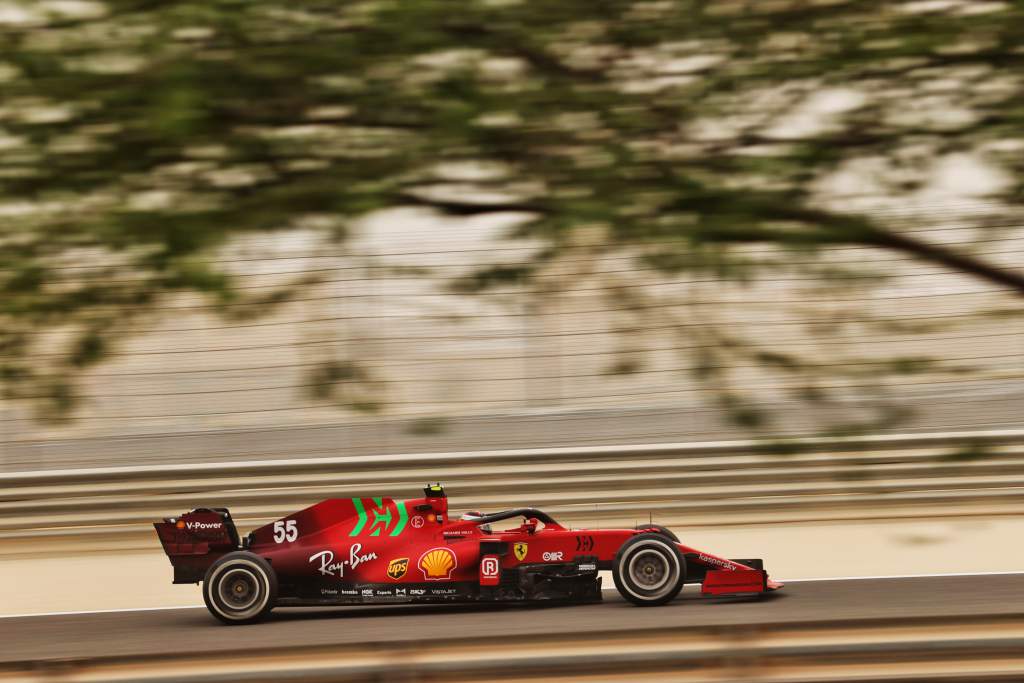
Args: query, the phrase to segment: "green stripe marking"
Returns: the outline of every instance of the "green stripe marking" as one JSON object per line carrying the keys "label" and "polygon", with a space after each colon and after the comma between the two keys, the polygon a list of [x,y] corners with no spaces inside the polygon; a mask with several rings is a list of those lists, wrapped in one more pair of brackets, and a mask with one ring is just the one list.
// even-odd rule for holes
{"label": "green stripe marking", "polygon": [[399,518],[395,528],[391,533],[390,536],[398,536],[403,530],[408,518],[408,516],[404,501],[397,501],[396,505],[399,514]]}
{"label": "green stripe marking", "polygon": [[390,525],[392,520],[392,513],[390,509],[384,506],[382,498],[377,497],[373,499],[376,507],[372,512],[374,517],[371,528],[372,528],[371,536],[380,536],[382,530],[385,532]]}
{"label": "green stripe marking", "polygon": [[361,499],[353,497],[352,502],[358,514],[358,521],[357,523],[350,533],[350,536],[356,536],[360,534],[367,521],[367,515],[363,505]]}

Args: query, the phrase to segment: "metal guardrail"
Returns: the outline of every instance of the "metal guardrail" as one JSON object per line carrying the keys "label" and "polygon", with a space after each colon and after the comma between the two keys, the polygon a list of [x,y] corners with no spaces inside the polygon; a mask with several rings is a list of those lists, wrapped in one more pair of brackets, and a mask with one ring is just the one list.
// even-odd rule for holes
{"label": "metal guardrail", "polygon": [[[12,473],[0,475],[0,538],[137,531],[152,520],[203,505],[228,506],[243,525],[272,519],[324,498],[387,493],[397,496],[415,496],[424,481],[441,480],[450,488],[455,508],[491,510],[528,503],[569,519],[589,520],[646,518],[649,512],[666,521],[717,514],[800,516],[819,510],[863,510],[874,506],[998,505],[1024,502],[1024,431],[995,431],[821,439],[796,439],[781,443],[738,441],[692,444],[674,444],[317,458]],[[965,447],[983,451],[986,457],[961,460],[950,455]]]}
{"label": "metal guardrail", "polygon": [[417,641],[361,643],[206,653],[175,652],[126,657],[100,656],[74,660],[10,662],[0,666],[0,681],[16,680],[28,683],[82,679],[145,683],[222,683],[227,680],[332,682],[337,681],[496,681],[663,680],[685,674],[686,681],[717,683],[747,681],[849,683],[856,681],[1019,681],[1024,674],[1024,614],[944,618],[883,618],[854,621],[774,622],[735,626],[679,626],[545,635],[519,634],[502,642],[448,637],[435,631]]}

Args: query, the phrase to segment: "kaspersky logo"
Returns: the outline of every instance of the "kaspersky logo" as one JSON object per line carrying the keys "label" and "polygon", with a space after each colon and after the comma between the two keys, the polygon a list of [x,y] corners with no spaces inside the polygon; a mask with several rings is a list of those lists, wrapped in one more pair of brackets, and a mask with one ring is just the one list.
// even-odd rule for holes
{"label": "kaspersky logo", "polygon": [[[356,511],[358,519],[349,536],[357,536],[365,534],[371,536],[379,536],[383,535],[396,536],[400,535],[405,528],[408,518],[404,501],[388,501],[387,505],[381,497],[372,498],[373,505],[368,512],[364,503],[364,499],[358,498],[351,499]],[[392,504],[397,513],[397,518],[393,518]],[[369,520],[372,514],[372,522]]]}

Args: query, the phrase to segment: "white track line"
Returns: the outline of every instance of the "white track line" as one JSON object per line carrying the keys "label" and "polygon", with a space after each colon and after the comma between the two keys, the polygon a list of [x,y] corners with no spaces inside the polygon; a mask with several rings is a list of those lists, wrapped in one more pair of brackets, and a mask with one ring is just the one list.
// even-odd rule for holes
{"label": "white track line", "polygon": [[[844,581],[933,578],[990,576],[1011,575],[1024,575],[1024,570],[1017,571],[995,571],[987,572],[916,574],[839,577],[809,578],[805,579],[777,579],[783,583],[802,583]],[[145,608],[126,608],[116,609],[52,612],[6,615],[0,615],[0,619],[67,616],[98,614],[122,613],[192,609],[200,609],[204,605],[183,605],[181,606]],[[615,592],[615,588],[605,588],[606,592]]]}
{"label": "white track line", "polygon": [[23,614],[0,615],[0,619],[43,617],[66,616],[97,614],[124,613],[158,611],[164,611],[186,609],[197,609],[205,606],[203,605],[181,605],[183,606],[139,608],[127,608],[96,610],[70,611],[56,612],[47,612]]}

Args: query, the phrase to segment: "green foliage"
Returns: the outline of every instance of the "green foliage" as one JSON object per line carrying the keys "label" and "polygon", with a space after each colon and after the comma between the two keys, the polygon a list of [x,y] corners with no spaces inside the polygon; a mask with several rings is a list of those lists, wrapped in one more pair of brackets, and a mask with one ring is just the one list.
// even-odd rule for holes
{"label": "green foliage", "polygon": [[611,375],[630,375],[638,372],[642,369],[643,365],[641,361],[635,358],[620,358],[610,365],[606,370],[606,374]]}
{"label": "green foliage", "polygon": [[988,445],[978,442],[967,442],[939,458],[939,462],[962,463],[967,463],[989,458],[993,455],[992,449]]}
{"label": "green foliage", "polygon": [[361,382],[366,380],[365,370],[350,362],[331,361],[320,364],[314,367],[310,374],[310,393],[316,398],[330,398],[335,392],[337,384],[347,382]]}
{"label": "green foliage", "polygon": [[80,367],[88,366],[97,362],[103,357],[106,347],[106,343],[103,337],[98,331],[92,330],[80,338],[76,341],[69,359],[69,363],[73,366]]}
{"label": "green foliage", "polygon": [[440,434],[446,431],[449,427],[449,420],[439,417],[426,417],[416,419],[411,421],[407,429],[408,433],[420,436],[432,436]]}
{"label": "green foliage", "polygon": [[729,420],[738,426],[748,429],[759,429],[767,426],[769,419],[766,411],[753,404],[748,398],[734,393],[723,393],[719,399],[719,403],[726,412]]}
{"label": "green foliage", "polygon": [[533,267],[513,266],[496,266],[479,270],[472,274],[456,280],[451,283],[452,290],[461,293],[470,294],[497,287],[521,284],[527,280],[533,271]]}
{"label": "green foliage", "polygon": [[927,371],[935,367],[936,363],[935,359],[930,358],[912,357],[905,357],[893,359],[888,362],[889,369],[894,373],[900,375],[904,375],[919,374]]}
{"label": "green foliage", "polygon": [[[1008,81],[1024,67],[1024,6],[1000,2],[972,12],[967,0],[938,9],[898,7],[884,0],[761,3],[726,0],[365,0],[356,2],[195,0],[167,3],[144,0],[40,4],[18,0],[24,19],[0,23],[0,151],[0,337],[6,384],[27,381],[36,374],[12,370],[31,360],[33,340],[45,331],[70,330],[67,364],[39,375],[68,374],[100,360],[112,345],[97,322],[145,313],[169,291],[194,290],[222,303],[238,299],[230,276],[200,258],[245,233],[290,229],[305,215],[328,215],[351,219],[383,207],[417,203],[456,215],[515,210],[525,216],[517,234],[547,241],[546,260],[573,244],[574,234],[600,226],[617,246],[637,248],[644,262],[666,272],[700,272],[735,281],[749,281],[765,264],[735,247],[764,242],[785,253],[813,253],[820,245],[859,244],[894,249],[1024,290],[1024,280],[1012,272],[895,234],[875,219],[823,209],[814,197],[814,182],[853,158],[895,159],[908,146],[935,155],[1019,137],[1024,124],[1019,85]],[[507,198],[496,202],[432,192],[439,162],[485,162],[503,169],[501,181],[481,180],[481,189],[500,189]],[[817,96],[840,90],[848,103],[813,125],[777,127]],[[528,268],[488,270],[454,284],[462,293],[525,282],[534,271]],[[1004,153],[998,160],[1018,181],[1000,199],[1019,205],[1024,156]],[[245,307],[249,317],[290,299],[306,280]],[[61,411],[74,403],[64,378],[44,392]],[[707,353],[694,366],[703,380],[717,375],[716,359]],[[784,354],[767,354],[759,360],[794,371],[798,363]],[[932,114],[907,112],[907,103],[926,97]],[[903,360],[894,371],[918,373],[921,364]],[[902,176],[890,189],[898,193],[917,182]],[[67,264],[98,266],[84,279]],[[742,408],[739,420],[755,426],[761,420]]]}
{"label": "green foliage", "polygon": [[368,370],[350,361],[327,361],[314,366],[309,374],[308,393],[314,398],[320,400],[330,400],[339,405],[361,413],[376,413],[382,411],[385,405],[381,398],[384,388],[382,383],[374,380]]}

